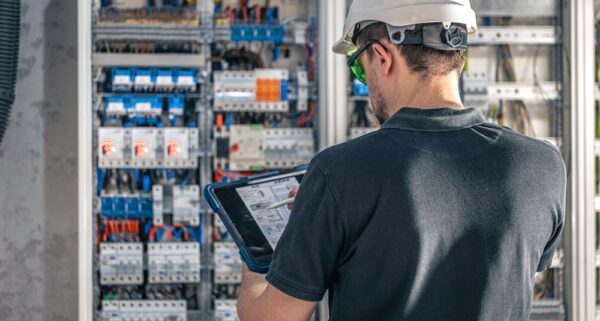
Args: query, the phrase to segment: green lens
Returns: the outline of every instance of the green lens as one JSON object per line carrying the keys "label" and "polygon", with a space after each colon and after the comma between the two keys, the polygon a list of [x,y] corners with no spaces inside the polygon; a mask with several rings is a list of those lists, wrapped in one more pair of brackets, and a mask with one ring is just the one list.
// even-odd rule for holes
{"label": "green lens", "polygon": [[366,85],[366,78],[365,71],[362,65],[358,59],[357,59],[351,64],[350,68],[355,78],[362,83]]}

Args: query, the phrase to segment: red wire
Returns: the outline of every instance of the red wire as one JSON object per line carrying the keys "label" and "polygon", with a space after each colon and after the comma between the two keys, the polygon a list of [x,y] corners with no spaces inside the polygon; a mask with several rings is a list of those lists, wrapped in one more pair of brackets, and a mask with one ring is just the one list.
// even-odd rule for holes
{"label": "red wire", "polygon": [[224,172],[221,168],[217,168],[216,171],[216,173],[223,177],[241,177],[245,176],[239,173]]}
{"label": "red wire", "polygon": [[107,221],[105,224],[105,229],[102,239],[103,237],[103,241],[106,242],[108,241],[108,237],[110,233],[110,226],[109,222],[111,221]]}
{"label": "red wire", "polygon": [[258,5],[257,4],[255,11],[256,9],[256,23],[257,25],[261,23],[261,7]]}
{"label": "red wire", "polygon": [[248,14],[247,1],[245,0],[241,0],[242,4],[242,9],[243,19],[244,23],[248,24]]}
{"label": "red wire", "polygon": [[226,9],[227,12],[229,17],[230,23],[231,25],[235,24],[235,17],[233,9],[231,6],[227,6]]}

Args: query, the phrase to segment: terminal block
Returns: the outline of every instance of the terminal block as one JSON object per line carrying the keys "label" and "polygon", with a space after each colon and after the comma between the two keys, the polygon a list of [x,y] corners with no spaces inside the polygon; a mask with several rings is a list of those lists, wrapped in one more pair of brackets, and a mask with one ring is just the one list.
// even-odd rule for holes
{"label": "terminal block", "polygon": [[222,71],[214,73],[214,111],[240,112],[289,112],[288,90],[289,72],[284,69],[257,69],[253,71]]}
{"label": "terminal block", "polygon": [[152,207],[153,201],[151,197],[135,195],[102,195],[100,205],[101,203],[100,213],[103,218],[112,219],[136,219],[151,218],[153,210]]}
{"label": "terminal block", "polygon": [[285,27],[282,25],[267,25],[245,24],[237,24],[230,27],[230,40],[234,42],[268,42],[276,44],[281,44],[284,42],[285,32]]}
{"label": "terminal block", "polygon": [[187,304],[186,300],[158,301],[151,300],[145,301],[124,301],[120,300],[114,301],[108,301],[104,300],[102,303],[102,319],[105,321],[131,321],[135,320],[154,321],[187,321]]}
{"label": "terminal block", "polygon": [[187,128],[121,128],[103,127],[98,130],[99,144],[98,148],[99,168],[111,168],[168,169],[191,168],[197,167],[198,161],[195,155],[198,148],[198,130]]}
{"label": "terminal block", "polygon": [[196,283],[200,281],[200,244],[196,242],[168,242],[163,243],[148,243],[149,283]]}
{"label": "terminal block", "polygon": [[237,300],[216,299],[215,302],[214,311],[215,317],[215,321],[239,321],[237,313]]}
{"label": "terminal block", "polygon": [[100,246],[100,284],[105,285],[136,285],[143,284],[144,280],[143,275],[144,271],[143,243],[103,243]]}
{"label": "terminal block", "polygon": [[196,185],[184,186],[177,185],[173,186],[154,185],[152,190],[153,198],[153,223],[156,225],[164,224],[164,214],[173,214],[173,224],[188,224],[192,226],[198,226],[200,221],[199,217],[200,213],[200,186]]}
{"label": "terminal block", "polygon": [[214,282],[216,284],[237,284],[241,283],[243,265],[237,246],[232,242],[216,242],[214,245],[214,261],[215,265]]}

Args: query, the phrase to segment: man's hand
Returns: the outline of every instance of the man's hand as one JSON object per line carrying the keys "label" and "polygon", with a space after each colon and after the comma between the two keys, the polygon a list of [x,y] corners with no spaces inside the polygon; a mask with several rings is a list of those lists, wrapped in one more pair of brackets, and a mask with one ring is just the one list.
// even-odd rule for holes
{"label": "man's hand", "polygon": [[[298,192],[299,188],[294,188],[289,194],[289,198],[295,198]],[[293,206],[293,202],[292,204],[289,204],[288,207],[289,210],[292,210]]]}
{"label": "man's hand", "polygon": [[250,271],[244,267],[239,299],[237,308],[239,319],[243,321],[307,321],[310,317],[317,306],[317,302],[310,302],[296,299],[284,293],[272,286],[265,280],[265,276]]}

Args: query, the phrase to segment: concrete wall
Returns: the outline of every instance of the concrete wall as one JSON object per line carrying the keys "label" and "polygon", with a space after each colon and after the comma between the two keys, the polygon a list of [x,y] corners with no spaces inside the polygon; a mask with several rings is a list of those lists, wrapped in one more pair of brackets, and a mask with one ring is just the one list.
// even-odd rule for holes
{"label": "concrete wall", "polygon": [[16,103],[4,142],[0,149],[0,321],[51,320],[77,320],[77,314],[77,0],[23,0],[22,38]]}

